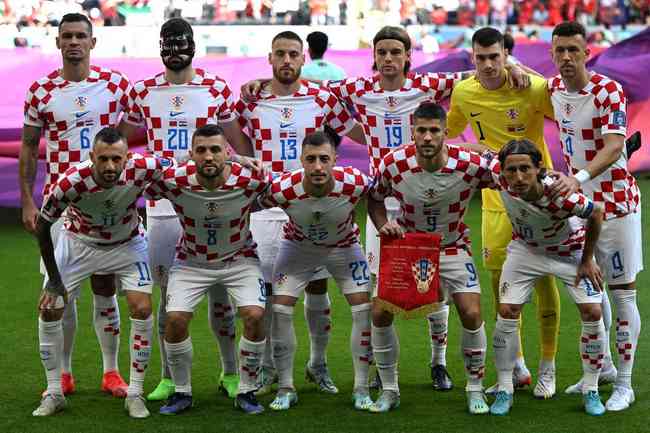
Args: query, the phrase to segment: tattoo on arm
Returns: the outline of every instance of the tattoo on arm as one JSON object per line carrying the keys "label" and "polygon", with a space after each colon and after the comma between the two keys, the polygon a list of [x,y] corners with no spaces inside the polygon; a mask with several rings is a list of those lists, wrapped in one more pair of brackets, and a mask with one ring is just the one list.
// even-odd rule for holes
{"label": "tattoo on arm", "polygon": [[31,198],[36,177],[37,171],[38,150],[41,132],[41,128],[25,125],[23,129],[22,144],[20,152],[19,165],[19,171],[21,192],[23,200],[28,197]]}

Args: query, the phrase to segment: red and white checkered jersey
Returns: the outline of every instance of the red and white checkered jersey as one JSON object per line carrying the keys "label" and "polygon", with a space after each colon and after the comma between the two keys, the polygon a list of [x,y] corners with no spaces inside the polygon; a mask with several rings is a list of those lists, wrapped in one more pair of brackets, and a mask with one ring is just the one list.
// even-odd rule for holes
{"label": "red and white checkered jersey", "polygon": [[458,248],[463,248],[470,252],[469,228],[465,225],[463,218],[471,197],[478,189],[493,186],[494,182],[489,168],[490,160],[477,153],[452,145],[446,145],[448,150],[448,161],[444,167],[432,173],[426,171],[418,165],[416,158],[416,147],[412,144],[392,151],[385,156],[380,163],[377,177],[371,193],[374,199],[381,200],[388,196],[393,196],[399,201],[403,216],[398,217],[397,222],[409,232],[437,232],[441,234],[441,245],[445,248],[441,252],[448,255],[456,255]]}
{"label": "red and white checkered jersey", "polygon": [[24,106],[24,125],[43,128],[47,146],[47,172],[43,194],[47,196],[53,183],[72,166],[87,159],[96,134],[105,127],[117,126],[121,112],[129,110],[128,96],[131,89],[130,81],[119,72],[91,65],[89,77],[79,82],[66,81],[58,70],[34,82],[28,90]]}
{"label": "red and white checkered jersey", "polygon": [[548,254],[567,256],[582,250],[585,237],[585,229],[579,218],[586,219],[592,214],[594,203],[585,195],[581,193],[575,193],[567,197],[561,196],[552,201],[549,191],[554,179],[548,176],[541,179],[544,187],[544,194],[540,199],[533,202],[526,201],[510,190],[504,178],[498,176],[500,170],[498,160],[492,168],[497,180],[498,188],[513,228],[513,240],[517,240],[536,250]]}
{"label": "red and white checkered jersey", "polygon": [[269,184],[271,180],[236,163],[230,163],[230,173],[224,185],[214,190],[205,189],[198,181],[194,161],[188,161],[186,164],[166,170],[163,179],[151,185],[147,190],[147,195],[152,198],[165,198],[171,201],[182,225],[183,233],[178,250],[177,258],[202,265],[223,261],[239,254],[247,256],[256,256],[255,247],[249,228],[249,216],[252,204],[258,196]]}
{"label": "red and white checkered jersey", "polygon": [[284,174],[274,180],[263,202],[265,206],[282,208],[290,218],[284,226],[284,238],[301,244],[333,248],[348,247],[359,242],[359,230],[354,217],[354,209],[360,199],[368,192],[369,180],[362,172],[352,167],[333,167],[332,174],[334,181],[334,188],[327,196],[321,197],[312,196],[307,193],[303,184],[304,176],[303,169]]}
{"label": "red and white checkered jersey", "polygon": [[[556,121],[560,130],[560,136],[565,160],[573,175],[586,166],[604,146],[603,136],[607,134],[619,134],[625,136],[627,120],[626,115],[626,97],[620,84],[602,75],[591,72],[588,84],[578,92],[568,92],[560,76],[549,79],[548,83]],[[624,151],[616,162],[601,174],[582,185],[583,192],[597,204],[602,205],[605,211],[605,220],[636,212],[640,201],[640,193],[636,181],[627,168],[627,157]]]}
{"label": "red and white checkered jersey", "polygon": [[44,204],[41,215],[47,220],[52,222],[62,216],[65,217],[65,228],[83,241],[88,242],[95,246],[108,246],[122,243],[143,232],[136,206],[137,200],[149,184],[162,178],[164,170],[172,164],[171,160],[148,157],[134,154],[127,161],[124,169],[113,188],[105,189],[97,185],[92,175],[92,161],[87,160],[71,168],[53,184]]}
{"label": "red and white checkered jersey", "polygon": [[334,129],[338,134],[345,135],[354,127],[355,123],[350,113],[332,92],[311,82],[301,81],[300,87],[294,94],[287,96],[275,96],[264,90],[256,102],[247,104],[241,99],[235,105],[240,124],[247,129],[254,147],[255,156],[276,175],[300,168],[301,146],[305,136],[322,129],[327,125]]}
{"label": "red and white checkered jersey", "polygon": [[370,161],[369,174],[375,176],[381,160],[389,151],[410,141],[412,136],[412,115],[419,104],[426,101],[439,102],[450,95],[454,84],[462,79],[460,73],[428,73],[424,74],[409,74],[402,88],[395,91],[385,91],[380,87],[379,75],[368,78],[361,77],[327,82],[328,86],[340,99],[353,108],[357,115],[365,133]]}
{"label": "red and white checkered jersey", "polygon": [[[148,150],[159,156],[172,157],[179,161],[186,161],[191,145],[192,135],[196,129],[209,123],[218,123],[234,121],[235,117],[232,111],[234,101],[232,93],[225,81],[201,69],[195,69],[195,74],[190,82],[183,84],[174,84],[166,81],[164,71],[151,78],[136,82],[130,95],[132,108],[127,120],[131,123],[146,126]],[[166,199],[157,202],[149,201],[147,209],[148,215],[167,216],[176,214],[171,204]]]}

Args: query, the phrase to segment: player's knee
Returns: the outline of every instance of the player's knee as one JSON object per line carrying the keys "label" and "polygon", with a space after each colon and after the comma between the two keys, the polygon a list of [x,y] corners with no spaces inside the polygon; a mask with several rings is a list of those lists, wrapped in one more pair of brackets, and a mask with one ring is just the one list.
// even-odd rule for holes
{"label": "player's knee", "polygon": [[502,318],[507,319],[518,319],[521,311],[521,306],[512,304],[499,304],[499,314]]}
{"label": "player's knee", "polygon": [[188,327],[190,318],[187,313],[177,312],[168,312],[165,327],[165,340],[172,343],[182,341],[187,335]]}
{"label": "player's knee", "polygon": [[247,339],[254,341],[258,341],[264,338],[264,308],[256,306],[250,306],[246,307],[239,308],[239,313],[244,323],[244,333]]}
{"label": "player's knee", "polygon": [[601,304],[582,304],[579,309],[580,309],[581,318],[583,322],[595,322],[600,320],[602,316]]}
{"label": "player's knee", "polygon": [[480,305],[470,305],[465,307],[463,311],[459,312],[462,324],[467,329],[477,329],[482,322],[480,309]]}
{"label": "player's knee", "polygon": [[92,275],[90,281],[91,279],[91,288],[94,293],[102,296],[109,297],[115,295],[116,291],[115,275]]}
{"label": "player's knee", "polygon": [[325,279],[320,279],[322,280],[310,281],[305,290],[307,293],[316,294],[323,294],[327,293],[327,280]]}
{"label": "player's knee", "polygon": [[373,302],[372,311],[372,324],[377,327],[383,327],[390,326],[393,321],[393,314],[387,311],[382,307],[375,302]]}
{"label": "player's knee", "polygon": [[57,321],[61,319],[63,315],[64,309],[43,309],[45,310],[40,310],[40,318],[45,322],[52,322]]}

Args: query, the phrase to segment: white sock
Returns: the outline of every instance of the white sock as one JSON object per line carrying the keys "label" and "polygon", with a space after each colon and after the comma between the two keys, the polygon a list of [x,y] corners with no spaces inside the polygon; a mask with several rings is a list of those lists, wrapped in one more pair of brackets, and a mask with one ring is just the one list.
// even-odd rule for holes
{"label": "white sock", "polygon": [[167,359],[166,347],[164,338],[167,315],[166,306],[166,297],[167,291],[166,287],[161,287],[161,295],[158,310],[158,336],[160,356],[161,366],[161,379],[171,379],[171,374]]}
{"label": "white sock", "polygon": [[636,290],[612,290],[612,294],[617,313],[616,339],[618,354],[618,372],[616,385],[631,388],[632,371],[634,362],[634,358],[641,326],[641,320],[636,301]]}
{"label": "white sock", "polygon": [[372,324],[371,331],[372,346],[377,369],[381,379],[383,389],[399,392],[398,381],[398,371],[399,349],[397,336],[393,324],[386,327],[377,327]]}
{"label": "white sock", "polygon": [[505,391],[510,394],[514,393],[513,379],[512,376],[519,348],[519,339],[517,334],[518,324],[518,319],[506,319],[497,314],[497,320],[493,336],[493,347],[497,372],[499,389]]}
{"label": "white sock", "polygon": [[63,337],[62,320],[46,322],[39,317],[38,323],[39,337],[39,351],[42,365],[44,366],[47,382],[47,392],[51,394],[63,395],[61,383],[61,357],[63,342]]}
{"label": "white sock", "polygon": [[330,301],[328,294],[312,294],[305,292],[304,313],[309,330],[310,342],[310,354],[309,365],[314,366],[325,365],[327,362],[326,353],[327,347],[330,337],[331,324]]}
{"label": "white sock", "polygon": [[477,330],[470,330],[463,328],[461,348],[464,361],[467,379],[466,391],[483,391],[482,381],[485,371],[485,364],[487,339],[483,322]]}
{"label": "white sock", "polygon": [[94,312],[94,324],[95,330],[100,346],[102,353],[103,369],[104,373],[118,370],[118,361],[120,325],[120,318],[116,295],[107,297],[95,294],[93,294]]}
{"label": "white sock", "polygon": [[363,390],[368,391],[369,361],[369,352],[372,350],[370,346],[371,322],[371,303],[365,303],[363,304],[351,306],[352,316],[352,330],[350,338],[350,348],[353,359],[354,375],[354,390]]}
{"label": "white sock", "polygon": [[239,343],[239,363],[240,367],[239,372],[240,377],[238,393],[245,393],[257,390],[257,379],[261,366],[261,361],[263,354],[264,348],[266,344],[266,340],[255,342],[249,340],[242,336]]}
{"label": "white sock", "polygon": [[178,343],[170,343],[165,341],[169,367],[173,381],[175,385],[175,391],[181,393],[192,394],[191,381],[191,375],[193,352],[191,337],[188,336],[185,340]]}
{"label": "white sock", "polygon": [[580,340],[580,349],[583,371],[583,393],[590,391],[598,391],[598,380],[600,372],[602,368],[604,355],[604,327],[600,320],[592,322],[582,322],[582,332]]}
{"label": "white sock", "polygon": [[431,341],[431,366],[441,365],[446,366],[446,357],[447,343],[448,327],[449,305],[445,305],[439,310],[432,313],[427,316]]}
{"label": "white sock", "polygon": [[272,334],[273,356],[273,361],[279,377],[279,388],[285,388],[294,389],[293,376],[294,359],[296,348],[296,337],[293,322],[294,307],[277,304],[273,304],[272,308],[273,314],[271,336]]}
{"label": "white sock", "polygon": [[63,335],[62,366],[62,371],[66,373],[72,373],[72,357],[78,321],[77,316],[77,305],[76,300],[65,305],[62,319]]}
{"label": "white sock", "polygon": [[127,392],[128,396],[137,396],[142,395],[145,376],[151,354],[153,331],[153,314],[146,319],[142,320],[130,318],[131,326],[129,342],[130,348],[130,357],[131,363],[129,385]]}
{"label": "white sock", "polygon": [[238,374],[235,343],[236,328],[235,325],[235,313],[227,292],[223,287],[219,290],[210,290],[208,293],[209,305],[212,307],[209,316],[210,327],[218,343],[220,354],[222,367],[224,374],[231,375]]}
{"label": "white sock", "polygon": [[271,301],[267,297],[264,314],[264,330],[266,337],[266,343],[263,356],[262,363],[262,368],[266,370],[274,370],[272,341],[271,334],[273,313],[272,309],[272,305]]}
{"label": "white sock", "polygon": [[605,356],[603,364],[603,371],[607,371],[613,369],[613,360],[611,351],[610,338],[610,334],[612,322],[612,313],[611,306],[607,290],[603,290],[602,295],[602,301],[601,305],[602,311],[602,319],[605,332],[604,336],[605,352]]}

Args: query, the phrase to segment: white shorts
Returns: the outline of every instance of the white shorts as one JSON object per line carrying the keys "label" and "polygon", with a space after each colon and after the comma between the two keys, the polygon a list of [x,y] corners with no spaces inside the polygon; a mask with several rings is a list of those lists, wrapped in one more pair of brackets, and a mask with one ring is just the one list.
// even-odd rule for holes
{"label": "white shorts", "polygon": [[258,306],[264,309],[266,301],[264,280],[262,274],[259,259],[241,256],[231,260],[217,263],[213,266],[208,268],[190,262],[177,260],[170,269],[167,293],[167,312],[176,311],[193,313],[208,291],[226,291],[234,301],[235,307],[252,306]]}
{"label": "white shorts", "polygon": [[[366,225],[366,236],[365,247],[366,255],[371,274],[378,275],[379,269],[380,239],[378,235],[378,231],[368,215]],[[395,221],[401,214],[401,209],[398,201],[393,197],[387,197],[384,202],[387,212],[387,216],[390,221]]]}
{"label": "white shorts", "polygon": [[167,284],[169,270],[174,262],[176,251],[176,247],[182,234],[182,228],[179,220],[177,216],[147,216],[147,234],[149,249],[150,269],[152,270],[154,283],[161,287]]}
{"label": "white shorts", "polygon": [[[289,219],[287,215],[279,208],[273,208],[252,214],[250,224],[250,228],[253,238],[257,245],[257,253],[260,260],[264,279],[269,285],[273,280],[273,269],[278,255],[279,245],[283,237],[283,226]],[[326,279],[330,277],[329,273],[324,271],[316,274],[311,281]],[[282,213],[281,215],[275,210],[277,209]]]}
{"label": "white shorts", "polygon": [[588,279],[582,279],[578,287],[574,286],[578,266],[581,259],[580,254],[565,257],[546,254],[537,252],[517,241],[511,241],[507,248],[506,260],[503,266],[499,286],[499,298],[501,303],[521,305],[530,302],[535,284],[538,279],[545,276],[552,275],[562,280],[570,295],[576,304],[601,303],[602,299],[602,293],[596,290]]}
{"label": "white shorts", "polygon": [[[478,274],[473,258],[467,251],[459,248],[457,255],[446,255],[441,253],[439,259],[439,267],[440,285],[444,301],[453,302],[452,296],[457,293],[472,293],[481,294],[481,289]],[[378,288],[376,285],[373,289],[373,297],[377,297]]]}
{"label": "white shorts", "polygon": [[274,269],[273,290],[273,295],[284,295],[298,298],[309,282],[313,280],[315,275],[322,273],[323,268],[331,274],[341,291],[345,295],[369,291],[369,269],[360,243],[346,248],[332,248],[303,246],[294,242],[282,240]]}
{"label": "white shorts", "polygon": [[624,217],[603,221],[601,232],[595,250],[596,260],[604,274],[608,285],[628,284],[634,282],[637,274],[643,270],[643,256],[642,249],[643,241],[642,232],[641,213],[640,209],[635,213],[629,214]]}
{"label": "white shorts", "polygon": [[[96,247],[83,242],[67,231],[61,231],[55,249],[55,257],[60,274],[67,292],[69,302],[79,297],[81,284],[86,279],[95,274],[114,274],[117,280],[123,289],[151,294],[153,282],[148,264],[147,243],[146,236],[136,236],[128,242],[120,245],[108,247]],[[59,297],[54,308],[64,308],[63,297]],[[47,283],[47,275],[44,282]]]}

